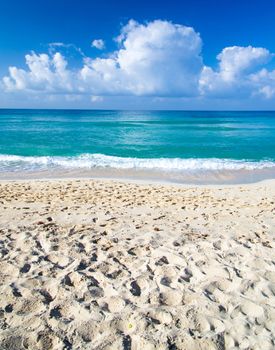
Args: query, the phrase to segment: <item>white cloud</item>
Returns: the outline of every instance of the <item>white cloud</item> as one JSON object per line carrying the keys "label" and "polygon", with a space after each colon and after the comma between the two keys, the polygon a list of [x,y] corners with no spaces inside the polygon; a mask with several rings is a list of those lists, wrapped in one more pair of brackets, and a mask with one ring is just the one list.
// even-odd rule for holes
{"label": "white cloud", "polygon": [[249,71],[260,64],[265,63],[270,57],[270,52],[264,48],[256,48],[251,46],[243,47],[234,46],[225,48],[218,56],[220,63],[220,72],[222,76],[225,81],[232,81],[241,74]]}
{"label": "white cloud", "polygon": [[132,21],[130,26],[124,30],[123,47],[117,54],[117,61],[127,83],[127,89],[134,94],[143,95],[145,94],[150,95],[169,96],[173,95],[178,96],[188,96],[197,94],[198,81],[202,67],[201,48],[201,40],[199,34],[195,32],[193,28],[174,24],[164,21],[154,21],[146,25],[141,25]]}
{"label": "white cloud", "polygon": [[120,37],[120,49],[112,53],[106,58],[85,58],[81,69],[77,71],[69,70],[65,59],[59,52],[52,55],[31,53],[25,57],[28,70],[19,69],[15,67],[10,67],[9,76],[4,78],[4,84],[8,90],[38,90],[62,92],[62,91],[78,93],[80,92],[95,95],[135,95],[184,96],[197,95],[198,83],[202,67],[201,48],[201,40],[199,34],[195,32],[193,28],[158,20],[145,25],[132,21],[122,29]]}
{"label": "white cloud", "polygon": [[96,48],[100,50],[103,50],[105,48],[105,44],[103,40],[101,39],[96,39],[92,41],[91,46]]}
{"label": "white cloud", "polygon": [[83,52],[80,48],[75,45],[71,43],[53,42],[48,44],[50,54],[52,55],[57,52],[57,50],[61,51],[74,52],[78,54],[83,57],[85,57],[85,56]]}
{"label": "white cloud", "polygon": [[26,90],[50,93],[59,92],[59,93],[66,92],[73,92],[73,83],[72,74],[67,68],[67,62],[61,54],[57,52],[52,56],[45,54],[40,54],[38,55],[34,53],[25,56],[26,62],[29,69],[28,71],[14,67],[9,67],[9,76],[2,78],[7,91]]}
{"label": "white cloud", "polygon": [[206,95],[223,96],[233,96],[231,95],[239,96],[239,94],[250,94],[255,88],[251,74],[261,65],[267,62],[271,59],[272,55],[266,48],[257,48],[250,46],[244,47],[234,46],[225,48],[222,51],[217,57],[219,64],[218,70],[214,71],[211,67],[204,66],[200,81],[201,92]]}
{"label": "white cloud", "polygon": [[271,71],[266,70],[268,69],[263,68],[258,72],[256,73],[251,75],[251,80],[255,86],[258,86],[258,94],[262,95],[266,98],[269,99],[273,97],[275,97],[275,70]]}
{"label": "white cloud", "polygon": [[[258,48],[250,46],[244,47],[235,46],[224,48],[217,57],[219,67],[215,70],[203,64],[201,53],[202,42],[200,36],[193,28],[158,20],[143,25],[132,20],[121,29],[121,33],[116,39],[118,49],[104,57],[89,58],[82,54],[82,64],[80,68],[70,68],[64,55],[59,52],[63,48],[71,48],[72,44],[50,43],[50,53],[37,54],[33,52],[25,56],[27,69],[22,69],[15,67],[9,67],[9,75],[1,79],[6,92],[32,92],[36,94],[63,95],[68,100],[72,94],[72,100],[79,100],[81,95],[87,95],[91,102],[97,102],[102,101],[102,96],[148,96],[154,98],[182,97],[189,98],[196,97],[213,98],[220,98],[229,97],[237,99],[244,97],[255,96],[269,98],[275,97],[275,71],[269,71],[262,66],[272,59],[273,55],[265,48]],[[101,39],[93,40],[92,45],[100,49],[104,48],[104,43]]]}

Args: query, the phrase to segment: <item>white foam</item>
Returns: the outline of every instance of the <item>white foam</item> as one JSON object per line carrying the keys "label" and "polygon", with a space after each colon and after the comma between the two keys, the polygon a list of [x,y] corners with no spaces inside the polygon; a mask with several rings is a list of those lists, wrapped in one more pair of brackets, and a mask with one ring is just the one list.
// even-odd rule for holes
{"label": "white foam", "polygon": [[193,158],[184,159],[180,158],[148,158],[144,159],[140,158],[120,157],[111,156],[100,154],[83,154],[75,157],[43,156],[30,157],[11,155],[0,155],[0,171],[19,171],[23,170],[31,171],[69,168],[72,169],[82,169],[105,168],[140,170],[159,170],[169,172],[175,172],[203,170],[215,171],[230,170],[251,170],[258,169],[275,168],[275,161],[253,161],[210,158],[205,159],[201,158],[197,159]]}

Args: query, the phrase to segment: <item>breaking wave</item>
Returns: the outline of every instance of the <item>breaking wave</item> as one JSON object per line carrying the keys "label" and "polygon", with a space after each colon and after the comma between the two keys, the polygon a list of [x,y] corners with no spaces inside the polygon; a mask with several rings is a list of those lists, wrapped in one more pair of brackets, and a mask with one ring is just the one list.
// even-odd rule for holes
{"label": "breaking wave", "polygon": [[84,154],[77,156],[70,156],[66,157],[60,156],[28,156],[6,155],[0,155],[0,172],[38,171],[60,169],[92,169],[97,168],[106,169],[108,168],[113,169],[146,170],[158,170],[168,172],[195,171],[218,171],[229,170],[231,171],[265,169],[275,168],[275,161],[269,160],[254,161],[246,160],[221,159],[215,158],[190,158],[186,159],[178,158],[135,158],[110,156],[102,154]]}

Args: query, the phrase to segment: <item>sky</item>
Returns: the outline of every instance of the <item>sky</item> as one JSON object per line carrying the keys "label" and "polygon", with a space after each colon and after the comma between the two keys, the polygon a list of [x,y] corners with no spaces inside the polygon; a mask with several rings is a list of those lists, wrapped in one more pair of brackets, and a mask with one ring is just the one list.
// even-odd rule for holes
{"label": "sky", "polygon": [[110,109],[255,110],[275,110],[275,0],[177,0],[163,1],[103,0],[99,1],[77,0],[0,0],[0,108],[61,108]]}

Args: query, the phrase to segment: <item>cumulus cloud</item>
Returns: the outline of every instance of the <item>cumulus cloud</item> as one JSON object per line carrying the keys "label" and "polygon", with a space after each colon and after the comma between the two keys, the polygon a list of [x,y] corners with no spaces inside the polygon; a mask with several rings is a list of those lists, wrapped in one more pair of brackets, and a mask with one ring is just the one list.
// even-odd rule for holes
{"label": "cumulus cloud", "polygon": [[123,48],[117,53],[117,61],[127,81],[127,89],[133,93],[141,95],[148,94],[163,96],[188,96],[197,94],[197,87],[202,67],[201,48],[202,43],[199,34],[195,32],[193,28],[180,25],[176,25],[165,21],[155,21],[145,25],[141,25],[131,20],[129,25],[124,29],[122,38]]}
{"label": "cumulus cloud", "polygon": [[254,74],[251,75],[251,80],[254,85],[258,87],[258,94],[262,95],[266,98],[269,99],[273,97],[275,97],[275,70],[269,71],[267,69],[263,68],[258,72]]}
{"label": "cumulus cloud", "polygon": [[9,76],[4,78],[4,84],[9,91],[16,90],[38,90],[42,88],[46,91],[57,92],[61,90],[79,92],[95,95],[132,95],[187,96],[196,95],[198,91],[198,83],[202,67],[201,48],[201,40],[199,34],[195,32],[193,28],[175,24],[165,21],[156,20],[147,24],[140,24],[134,21],[130,21],[127,26],[123,27],[118,38],[120,48],[105,58],[98,57],[94,59],[86,57],[83,61],[83,66],[77,71],[67,69],[67,60],[58,52],[52,55],[32,53],[26,57],[27,70],[10,67]]}
{"label": "cumulus cloud", "polygon": [[238,75],[248,71],[254,67],[266,62],[270,57],[270,52],[264,48],[256,48],[251,46],[243,47],[234,46],[232,47],[227,47],[217,56],[220,61],[220,69],[222,77],[226,81],[231,81],[235,79]]}
{"label": "cumulus cloud", "polygon": [[250,46],[245,47],[233,46],[222,49],[224,50],[217,56],[219,62],[219,66],[217,72],[210,67],[204,66],[200,80],[201,93],[217,96],[228,96],[243,94],[250,94],[252,90],[257,87],[253,83],[252,75],[255,69],[259,69],[259,66],[269,61],[273,55],[265,48],[257,48]]}
{"label": "cumulus cloud", "polygon": [[92,41],[91,46],[96,48],[100,50],[103,50],[105,48],[105,44],[103,40],[101,39],[96,39]]}
{"label": "cumulus cloud", "polygon": [[[217,69],[205,66],[201,55],[202,41],[199,34],[192,28],[166,21],[158,20],[143,24],[131,20],[121,31],[115,40],[118,46],[117,50],[103,57],[90,58],[82,54],[82,63],[80,68],[71,68],[64,54],[60,53],[62,48],[70,48],[72,44],[51,43],[49,53],[38,54],[33,52],[25,56],[27,69],[22,69],[15,67],[9,67],[9,75],[1,79],[5,90],[11,92],[18,91],[40,93],[52,95],[77,96],[85,95],[92,96],[89,101],[96,102],[102,101],[102,96],[150,96],[154,98],[181,97],[221,97],[262,96],[269,99],[275,96],[275,71],[268,71],[264,65],[274,57],[267,49],[249,46],[245,47],[234,46],[225,48],[217,55],[218,65]],[[99,49],[104,49],[104,43],[101,39],[95,39],[91,45]]]}
{"label": "cumulus cloud", "polygon": [[14,67],[9,67],[9,76],[3,78],[3,82],[7,90],[8,91],[21,90],[25,91],[26,90],[40,91],[49,93],[58,92],[73,92],[73,84],[72,73],[67,68],[67,62],[63,56],[58,52],[51,57],[47,54],[39,54],[32,53],[25,56],[27,67],[28,65],[28,71]]}

